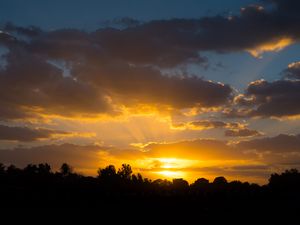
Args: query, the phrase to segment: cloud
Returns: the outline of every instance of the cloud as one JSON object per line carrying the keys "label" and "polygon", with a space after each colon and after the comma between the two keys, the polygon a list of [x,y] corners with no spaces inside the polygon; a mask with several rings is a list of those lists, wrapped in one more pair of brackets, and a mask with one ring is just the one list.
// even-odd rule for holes
{"label": "cloud", "polygon": [[231,128],[233,129],[243,127],[246,125],[236,122],[228,122],[213,120],[199,120],[195,121],[187,122],[172,124],[172,128],[177,129],[182,129],[201,130],[213,129],[222,128]]}
{"label": "cloud", "polygon": [[264,80],[258,80],[250,82],[248,86],[244,92],[244,94],[240,94],[234,97],[233,106],[234,107],[224,110],[225,114],[229,117],[297,117],[300,113],[300,107],[298,103],[300,100],[300,93],[299,95],[300,87],[300,62],[293,62],[288,65],[288,67],[281,72],[282,79],[273,81],[272,82]]}
{"label": "cloud", "polygon": [[280,135],[273,137],[267,137],[245,141],[240,142],[237,146],[238,148],[242,149],[255,150],[259,152],[283,153],[287,153],[296,152],[300,153],[300,135],[294,135],[280,134]]}
{"label": "cloud", "polygon": [[8,32],[10,32],[20,34],[29,37],[33,38],[34,37],[38,36],[43,33],[42,29],[39,28],[34,26],[24,27],[20,26],[16,26],[15,24],[9,22],[5,24],[3,29]]}
{"label": "cloud", "polygon": [[17,32],[32,38],[30,42],[26,44],[26,48],[35,53],[47,55],[51,58],[79,60],[84,58],[121,61],[136,65],[151,65],[163,67],[172,67],[191,62],[206,64],[207,59],[201,56],[201,51],[215,51],[219,52],[242,51],[249,51],[253,56],[258,56],[267,51],[278,51],[295,42],[299,41],[299,32],[298,27],[300,23],[298,12],[300,5],[292,0],[279,1],[265,1],[260,5],[251,5],[241,8],[240,14],[228,16],[219,15],[194,19],[184,19],[156,20],[143,23],[131,18],[117,19],[113,22],[126,26],[123,30],[109,27],[102,28],[93,32],[86,32],[73,29],[64,29],[47,32],[35,27],[24,28],[12,24],[8,24],[2,28],[7,31]]}
{"label": "cloud", "polygon": [[250,137],[263,135],[261,133],[255,130],[252,130],[247,128],[244,128],[240,129],[229,129],[225,131],[225,136],[230,137]]}
{"label": "cloud", "polygon": [[103,26],[108,27],[119,27],[124,29],[126,28],[133,27],[137,26],[141,24],[141,21],[138,20],[130,17],[124,17],[120,18],[116,18],[112,20],[107,20],[101,23]]}
{"label": "cloud", "polygon": [[298,41],[299,32],[298,28],[300,21],[295,9],[299,10],[300,6],[289,0],[284,5],[279,1],[273,1],[263,5],[251,5],[241,9],[240,14],[227,17],[218,15],[211,17],[206,17],[198,19],[178,19],[150,21],[131,28],[121,30],[105,28],[99,30],[94,34],[96,38],[113,56],[122,60],[127,60],[131,63],[136,64],[151,64],[163,66],[173,66],[191,61],[202,63],[201,51],[215,51],[220,52],[243,51],[247,51],[258,58],[262,53],[270,51],[278,51],[293,43]]}
{"label": "cloud", "polygon": [[125,104],[128,103],[146,103],[162,105],[167,105],[178,109],[198,106],[203,107],[208,107],[219,106],[228,103],[232,95],[232,89],[229,85],[203,80],[202,78],[189,76],[170,76],[162,75],[160,71],[150,67],[131,67],[122,63],[116,63],[114,64],[108,64],[105,66],[91,65],[87,68],[81,68],[76,71],[76,77],[80,80],[87,82],[91,82],[102,88],[107,90],[111,95]]}
{"label": "cloud", "polygon": [[298,104],[300,100],[300,80],[279,80],[271,82],[263,80],[258,80],[250,83],[245,91],[245,94],[239,96],[235,99],[236,107],[232,108],[227,111],[225,109],[225,114],[230,117],[283,117],[296,116],[300,114],[300,105]]}
{"label": "cloud", "polygon": [[182,123],[172,124],[172,128],[174,129],[185,130],[189,129],[192,130],[198,130],[219,129],[226,129],[224,133],[226,137],[249,137],[258,136],[262,135],[262,133],[258,131],[247,128],[247,124],[245,124],[237,122],[228,122],[213,120],[197,120],[199,121],[184,122]]}
{"label": "cloud", "polygon": [[[289,1],[269,1],[260,4],[244,7],[239,14],[228,17],[220,15],[195,19],[176,19],[151,21],[143,23],[127,18],[116,21],[127,25],[121,29],[107,27],[91,32],[74,29],[61,29],[49,31],[34,27],[23,27],[10,24],[3,26],[0,35],[0,42],[10,50],[3,56],[7,64],[0,71],[0,119],[4,120],[36,118],[50,115],[73,118],[77,117],[85,118],[106,115],[113,116],[128,112],[140,111],[147,106],[161,112],[171,113],[195,107],[199,112],[204,108],[227,108],[227,115],[245,117],[282,117],[299,115],[299,80],[259,81],[250,83],[244,94],[235,98],[235,108],[229,109],[234,93],[233,88],[228,85],[185,74],[172,74],[169,69],[167,75],[164,69],[175,68],[184,64],[192,63],[207,64],[207,59],[201,55],[203,51],[228,52],[247,51],[256,56],[260,56],[264,51],[277,51],[299,40],[298,26],[300,21],[297,11],[299,4]],[[256,134],[248,129],[236,131],[233,123],[218,121],[194,121],[183,125],[190,129],[207,129],[218,128],[234,130],[227,131],[227,135],[236,136]],[[291,64],[286,72],[297,74],[297,64]],[[285,75],[290,78],[298,75]],[[64,65],[59,67],[54,63]]]}
{"label": "cloud", "polygon": [[85,83],[81,83],[70,77],[65,77],[61,70],[47,62],[41,57],[30,54],[21,50],[22,51],[12,51],[6,56],[7,62],[6,68],[0,71],[0,102],[1,106],[0,113],[0,118],[5,119],[14,119],[30,117],[38,113],[63,115],[68,116],[79,114],[94,114],[106,112],[112,112],[107,99],[101,90]]}
{"label": "cloud", "polygon": [[[5,119],[23,118],[35,114],[52,114],[64,116],[84,115],[115,114],[120,113],[122,107],[137,107],[148,104],[158,108],[182,109],[196,107],[214,107],[223,106],[229,103],[233,94],[233,89],[228,85],[210,81],[184,74],[180,76],[171,74],[167,75],[161,73],[161,68],[173,68],[183,64],[190,63],[207,64],[207,59],[201,56],[202,51],[228,52],[235,51],[248,51],[257,56],[266,51],[277,51],[294,42],[298,42],[300,20],[297,11],[299,4],[289,0],[284,3],[280,1],[273,1],[259,5],[253,5],[242,8],[240,14],[229,17],[221,16],[208,17],[196,19],[175,19],[150,21],[143,24],[129,18],[124,18],[119,21],[128,24],[134,24],[121,29],[107,27],[92,32],[88,32],[75,29],[62,29],[50,31],[46,31],[36,27],[22,27],[9,23],[3,26],[0,36],[0,42],[9,48],[9,52],[4,57],[7,63],[6,67],[0,71],[1,102],[0,118]],[[283,97],[284,93],[277,94],[270,93],[255,99],[254,105],[259,108],[251,110],[250,115],[272,115],[276,116],[293,115],[299,113],[296,108],[297,93]],[[246,95],[259,96],[253,89],[263,89],[262,84],[249,84]],[[297,90],[296,81],[279,81],[267,84],[275,88],[278,82]],[[48,61],[61,62],[70,73],[67,77],[63,71]],[[280,110],[274,111],[274,107],[282,106]],[[274,7],[263,7],[270,4]]]}
{"label": "cloud", "polygon": [[13,127],[2,125],[0,125],[0,140],[19,141],[24,142],[28,142],[35,141],[43,139],[48,139],[63,136],[67,136],[72,134],[73,133],[62,131],[54,130],[41,128],[37,128],[21,127]]}
{"label": "cloud", "polygon": [[113,115],[118,113],[113,104],[126,105],[130,107],[134,107],[140,104],[151,104],[154,106],[167,106],[171,108],[206,107],[212,107],[227,104],[231,97],[232,89],[230,86],[204,80],[200,78],[187,76],[183,77],[171,76],[164,76],[158,70],[148,67],[131,67],[125,63],[118,64],[118,63],[103,65],[94,64],[90,62],[74,69],[74,76],[65,76],[62,70],[50,63],[42,56],[30,54],[25,50],[13,50],[6,55],[7,63],[6,67],[0,71],[0,102],[2,105],[0,112],[0,118],[4,119],[25,118],[36,113],[45,114],[51,114],[71,117],[75,115],[80,115],[91,116],[101,114],[108,114]]}
{"label": "cloud", "polygon": [[291,79],[295,79],[299,80],[300,78],[300,62],[298,61],[299,62],[294,62],[289,64],[287,69],[286,69],[281,73],[283,74],[285,78]]}
{"label": "cloud", "polygon": [[11,35],[7,32],[0,30],[0,45],[7,46],[13,46],[16,42],[16,38]]}

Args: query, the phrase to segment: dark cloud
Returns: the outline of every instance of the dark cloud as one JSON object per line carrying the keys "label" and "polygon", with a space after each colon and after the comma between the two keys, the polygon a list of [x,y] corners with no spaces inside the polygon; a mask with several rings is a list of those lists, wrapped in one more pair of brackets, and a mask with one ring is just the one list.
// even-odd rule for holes
{"label": "dark cloud", "polygon": [[246,95],[253,97],[253,101],[257,107],[257,108],[251,111],[251,115],[256,116],[287,116],[298,115],[300,112],[300,105],[298,104],[300,100],[300,81],[278,80],[279,81],[269,82],[267,81],[253,82],[249,85],[246,91]]}
{"label": "dark cloud", "polygon": [[7,46],[12,46],[17,42],[16,38],[11,35],[8,33],[0,30],[0,45]]}
{"label": "dark cloud", "polygon": [[259,131],[253,130],[247,128],[247,124],[244,124],[236,122],[226,122],[222,121],[206,120],[198,120],[200,121],[195,121],[183,123],[173,124],[172,126],[175,128],[183,129],[202,130],[211,129],[215,129],[219,128],[226,129],[224,134],[228,137],[249,137],[258,136],[262,135]]}
{"label": "dark cloud", "polygon": [[283,74],[285,78],[292,79],[298,79],[299,81],[300,77],[300,62],[296,62],[289,64],[287,69],[286,69],[281,73]]}
{"label": "dark cloud", "polygon": [[12,23],[6,23],[3,29],[6,31],[11,32],[15,32],[15,33],[23,35],[29,37],[35,37],[42,34],[43,31],[39,28],[34,26],[24,27],[18,26]]}
{"label": "dark cloud", "polygon": [[[24,117],[38,109],[44,112],[61,115],[112,113],[112,104],[131,106],[142,104],[151,104],[158,107],[163,106],[179,109],[193,107],[212,107],[226,105],[232,97],[232,87],[186,75],[180,76],[163,75],[159,69],[173,67],[191,62],[207,65],[207,59],[201,56],[201,51],[215,51],[219,52],[248,50],[253,52],[256,48],[258,53],[265,50],[273,50],[279,49],[290,43],[280,41],[285,40],[298,41],[300,20],[297,12],[300,5],[290,0],[284,2],[273,0],[263,4],[272,4],[273,7],[264,7],[256,5],[248,6],[242,9],[239,15],[234,15],[230,17],[219,16],[196,19],[182,19],[158,20],[140,24],[136,21],[129,18],[123,18],[119,22],[136,25],[121,29],[105,28],[92,32],[88,32],[75,29],[63,29],[51,31],[44,31],[35,27],[22,27],[7,23],[0,34],[0,42],[8,47],[10,52],[5,56],[7,67],[0,72],[1,103],[0,118]],[[281,116],[298,114],[298,83],[294,81],[279,81],[270,83],[253,83],[249,85],[246,95],[256,97],[252,102],[258,109],[252,109],[249,115],[254,116]],[[66,77],[61,70],[50,64],[49,60],[61,61],[70,72],[70,76]],[[22,35],[27,37],[26,41],[17,35]],[[277,89],[280,85],[279,93],[270,89]],[[262,46],[268,45],[267,49]]]}
{"label": "dark cloud", "polygon": [[237,122],[228,122],[213,120],[199,120],[197,121],[192,121],[190,122],[173,124],[172,126],[175,128],[196,129],[195,130],[199,129],[199,130],[219,128],[227,128],[236,129],[242,127],[246,126],[245,125]]}
{"label": "dark cloud", "polygon": [[268,165],[240,165],[236,166],[232,166],[231,169],[238,171],[247,171],[251,170],[249,171],[254,170],[266,170],[270,169],[270,166]]}
{"label": "dark cloud", "polygon": [[72,133],[61,131],[48,129],[38,128],[32,129],[34,128],[24,127],[13,127],[2,125],[0,125],[0,140],[19,141],[23,142],[27,142],[36,141],[42,139],[47,139],[52,138],[56,135],[67,135]]}
{"label": "dark cloud", "polygon": [[297,41],[299,36],[298,28],[300,21],[297,11],[300,7],[292,1],[288,0],[284,5],[279,1],[272,1],[273,6],[271,10],[264,9],[264,6],[253,5],[242,8],[239,15],[229,17],[219,16],[196,19],[179,19],[151,21],[132,28],[122,30],[104,29],[95,32],[96,39],[117,58],[129,60],[132,63],[140,63],[173,66],[190,60],[203,61],[198,53],[206,50],[222,52],[227,51],[257,50],[257,54],[267,49],[262,48],[265,44],[274,45],[274,50],[279,49],[290,43],[284,43],[279,41],[288,39]]}
{"label": "dark cloud", "polygon": [[112,20],[108,20],[101,23],[103,26],[108,27],[117,27],[119,26],[124,29],[129,27],[133,27],[137,26],[141,24],[141,21],[138,20],[130,17],[123,17],[121,18],[116,18]]}
{"label": "dark cloud", "polygon": [[30,54],[27,50],[21,49],[10,51],[6,56],[7,63],[6,68],[0,71],[0,102],[3,106],[0,111],[0,118],[7,119],[25,117],[36,110],[40,110],[41,113],[48,114],[54,114],[66,116],[70,116],[79,114],[84,115],[93,115],[103,113],[114,114],[110,100],[119,104],[133,106],[137,104],[143,104],[166,105],[175,108],[181,108],[197,106],[200,107],[209,107],[222,105],[227,103],[231,97],[232,91],[230,86],[203,80],[201,78],[185,76],[184,77],[172,76],[164,76],[156,69],[149,67],[132,67],[125,63],[102,64],[98,65],[92,61],[82,65],[77,65],[72,71],[73,75],[65,76],[62,70],[50,63],[41,55]]}
{"label": "dark cloud", "polygon": [[[48,32],[43,32],[39,28],[33,27],[23,28],[12,24],[8,24],[2,29],[18,32],[33,37],[31,42],[27,44],[28,49],[37,53],[44,53],[51,57],[60,57],[67,58],[77,56],[83,56],[91,58],[108,58],[122,61],[136,65],[151,65],[165,67],[172,67],[184,63],[190,62],[203,63],[207,60],[198,53],[202,51],[215,51],[219,52],[232,51],[241,51],[245,50],[249,51],[257,49],[258,55],[261,51],[270,50],[274,50],[279,49],[291,43],[284,43],[279,41],[290,39],[292,41],[299,41],[299,28],[300,20],[298,12],[300,8],[299,4],[292,0],[284,1],[273,1],[264,1],[263,5],[253,5],[247,6],[241,9],[240,14],[227,17],[218,15],[213,17],[207,17],[196,19],[181,19],[157,20],[143,23],[131,18],[123,18],[114,20],[117,23],[123,24],[128,27],[124,29],[108,28],[103,28],[90,33],[73,29],[65,29]],[[262,47],[267,44],[268,50]],[[274,45],[274,49],[269,46]],[[272,7],[268,7],[271,3]]]}
{"label": "dark cloud", "polygon": [[300,114],[300,107],[299,103],[300,99],[300,80],[278,80],[273,82],[269,82],[264,80],[257,80],[249,84],[246,90],[244,95],[238,96],[239,100],[235,101],[236,107],[225,112],[226,115],[230,117],[275,117],[296,116]]}
{"label": "dark cloud", "polygon": [[78,82],[71,77],[65,77],[60,69],[47,62],[41,57],[29,54],[21,50],[11,52],[6,56],[7,62],[5,69],[0,71],[0,102],[1,106],[0,113],[0,118],[5,119],[24,118],[32,116],[33,112],[38,112],[48,114],[54,114],[70,116],[76,114],[93,114],[106,112],[110,112],[110,107],[103,93],[100,89],[88,84]]}
{"label": "dark cloud", "polygon": [[273,6],[271,10],[264,9],[264,6],[253,5],[242,8],[239,15],[229,17],[219,16],[196,19],[179,19],[151,21],[132,28],[122,30],[110,29],[102,29],[94,33],[95,39],[117,58],[124,59],[132,63],[139,63],[172,66],[192,60],[202,61],[199,52],[208,50],[221,52],[228,51],[234,51],[251,50],[257,49],[258,55],[261,51],[268,50],[263,48],[264,45],[274,45],[274,50],[279,49],[290,43],[279,42],[285,40],[298,41],[299,33],[298,28],[300,21],[297,11],[300,7],[290,0],[285,4],[275,1],[272,2]]}
{"label": "dark cloud", "polygon": [[221,121],[209,121],[205,120],[203,121],[196,121],[190,122],[191,125],[197,127],[214,128],[223,128],[227,126],[228,124],[229,126],[231,125]]}
{"label": "dark cloud", "polygon": [[162,104],[171,106],[177,108],[186,108],[195,106],[208,107],[217,106],[225,104],[230,100],[232,93],[232,89],[230,86],[204,80],[198,77],[184,76],[166,76],[156,69],[149,67],[132,67],[122,63],[117,63],[104,66],[91,65],[87,68],[77,68],[75,75],[80,80],[92,82],[111,93],[114,96],[122,100],[122,102],[141,103],[149,103],[161,105]]}
{"label": "dark cloud", "polygon": [[230,137],[249,137],[258,136],[262,135],[259,131],[253,130],[247,128],[243,128],[241,129],[230,129],[225,131],[225,136]]}
{"label": "dark cloud", "polygon": [[238,144],[237,145],[238,148],[242,149],[255,150],[259,152],[263,152],[280,153],[300,152],[300,135],[294,135],[280,134],[280,135],[273,137],[268,137],[257,139],[247,141],[243,141]]}

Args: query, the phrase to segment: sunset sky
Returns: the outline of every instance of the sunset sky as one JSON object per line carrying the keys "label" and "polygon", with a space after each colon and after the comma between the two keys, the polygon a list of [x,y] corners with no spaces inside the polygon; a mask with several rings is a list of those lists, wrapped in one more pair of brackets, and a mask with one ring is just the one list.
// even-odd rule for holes
{"label": "sunset sky", "polygon": [[191,182],[200,177],[212,179],[217,176],[224,176],[230,180],[236,179],[264,184],[271,173],[300,166],[300,1],[288,0],[230,0],[226,1],[212,0],[144,0],[79,0],[75,1],[63,0],[1,0],[0,5],[0,161],[6,165],[13,164],[22,167],[30,163],[49,162],[55,171],[64,161],[73,166],[77,172],[87,175],[96,175],[97,169],[112,164],[119,166],[123,163],[131,164],[134,171],[152,179],[161,178],[173,179],[181,177]]}

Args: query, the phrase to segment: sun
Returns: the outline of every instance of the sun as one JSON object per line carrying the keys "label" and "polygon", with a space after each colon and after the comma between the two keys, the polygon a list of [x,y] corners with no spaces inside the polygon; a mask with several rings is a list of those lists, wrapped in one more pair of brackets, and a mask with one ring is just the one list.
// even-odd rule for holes
{"label": "sun", "polygon": [[163,171],[154,172],[166,178],[180,178],[184,177],[185,173],[182,171],[177,171],[165,170],[161,170]]}
{"label": "sun", "polygon": [[185,175],[184,169],[192,164],[191,160],[175,158],[156,158],[160,165],[155,172],[154,170],[153,173],[157,174],[166,178],[181,178],[185,177],[186,173]]}
{"label": "sun", "polygon": [[159,178],[168,179],[181,178],[186,179],[190,177],[191,169],[203,164],[203,162],[197,159],[198,160],[186,158],[170,157],[147,157],[140,160],[135,160],[132,164],[136,166],[135,167],[140,169],[141,171],[152,179],[161,179]]}
{"label": "sun", "polygon": [[180,165],[180,159],[174,158],[160,158],[159,160],[162,164],[161,168],[169,169],[172,168],[178,168]]}

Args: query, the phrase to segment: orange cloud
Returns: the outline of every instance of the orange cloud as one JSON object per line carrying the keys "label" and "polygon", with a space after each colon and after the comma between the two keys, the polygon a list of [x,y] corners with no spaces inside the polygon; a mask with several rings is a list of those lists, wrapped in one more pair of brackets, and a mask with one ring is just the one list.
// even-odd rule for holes
{"label": "orange cloud", "polygon": [[276,52],[280,51],[288,46],[289,46],[296,42],[291,38],[285,37],[277,39],[276,39],[259,45],[251,49],[247,49],[248,52],[253,56],[257,58],[261,58],[264,52]]}

